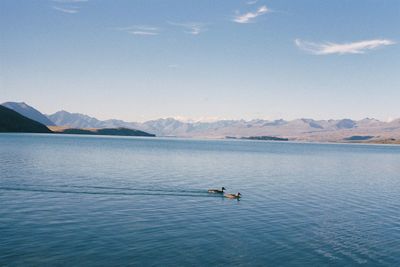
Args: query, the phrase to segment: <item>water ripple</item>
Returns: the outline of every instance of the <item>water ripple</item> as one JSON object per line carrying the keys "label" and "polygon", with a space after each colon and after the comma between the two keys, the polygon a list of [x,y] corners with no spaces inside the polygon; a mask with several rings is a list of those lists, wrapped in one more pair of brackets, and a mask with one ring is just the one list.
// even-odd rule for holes
{"label": "water ripple", "polygon": [[[115,266],[225,266],[340,266],[369,265],[397,266],[400,261],[400,217],[400,147],[277,143],[162,139],[108,138],[84,138],[77,136],[20,135],[0,135],[0,266]],[[226,186],[231,193],[243,192],[243,201],[225,199],[221,195],[207,194],[207,188]]]}

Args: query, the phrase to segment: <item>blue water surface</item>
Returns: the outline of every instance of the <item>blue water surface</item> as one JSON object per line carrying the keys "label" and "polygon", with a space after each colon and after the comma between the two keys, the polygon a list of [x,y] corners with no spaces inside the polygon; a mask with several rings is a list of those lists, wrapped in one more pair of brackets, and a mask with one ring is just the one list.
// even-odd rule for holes
{"label": "blue water surface", "polygon": [[[400,146],[368,145],[312,144],[231,140],[191,140],[177,139],[26,134],[0,134],[0,266],[226,266],[352,266],[357,265],[400,266]],[[208,188],[225,186],[231,193],[242,192],[243,198],[239,201],[207,193]]]}

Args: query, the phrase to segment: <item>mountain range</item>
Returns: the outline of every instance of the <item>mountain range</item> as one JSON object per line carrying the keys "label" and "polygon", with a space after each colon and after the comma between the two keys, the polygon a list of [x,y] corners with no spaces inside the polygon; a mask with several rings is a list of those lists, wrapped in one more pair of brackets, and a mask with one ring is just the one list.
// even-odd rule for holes
{"label": "mountain range", "polygon": [[[114,119],[106,120],[99,120],[93,117],[78,113],[72,113],[65,111],[60,111],[50,115],[40,114],[50,121],[44,124],[51,126],[50,122],[58,126],[74,128],[126,128],[139,130],[151,133],[160,136],[188,137],[195,138],[224,138],[228,136],[237,138],[253,136],[270,136],[286,138],[297,141],[319,141],[323,142],[328,141],[339,142],[344,140],[369,139],[400,139],[400,119],[394,120],[390,122],[385,122],[369,118],[358,120],[345,119],[337,120],[329,120],[299,119],[287,121],[282,119],[276,120],[267,120],[257,119],[248,121],[244,120],[223,120],[212,122],[184,122],[171,118],[152,120],[144,122],[128,122],[121,120]],[[14,103],[14,106],[19,104],[25,106],[25,103]],[[24,108],[23,110],[37,110],[33,108],[32,109]]]}
{"label": "mountain range", "polygon": [[289,138],[290,140],[307,141],[340,141],[353,136],[369,136],[377,138],[400,138],[400,119],[389,122],[384,122],[374,119],[368,118],[358,121],[349,119],[333,120],[325,120],[299,119],[288,121],[280,119],[271,121],[258,119],[249,121],[243,120],[223,120],[212,122],[184,122],[171,118],[152,120],[141,123],[137,122],[128,122],[114,119],[108,120],[100,120],[83,114],[60,111],[48,116],[48,118],[58,125],[82,128],[106,128],[121,127],[137,129],[155,134],[158,136],[167,136],[201,138],[225,138],[226,136],[239,138],[246,136],[272,136]]}

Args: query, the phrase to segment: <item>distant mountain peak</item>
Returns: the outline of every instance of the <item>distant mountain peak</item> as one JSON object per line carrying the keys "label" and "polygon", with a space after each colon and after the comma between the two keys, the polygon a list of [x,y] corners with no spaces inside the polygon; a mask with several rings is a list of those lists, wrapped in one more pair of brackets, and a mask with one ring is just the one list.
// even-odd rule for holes
{"label": "distant mountain peak", "polygon": [[343,119],[339,121],[336,125],[337,128],[340,129],[348,129],[355,128],[356,126],[356,122],[350,119]]}
{"label": "distant mountain peak", "polygon": [[282,119],[277,119],[279,120],[276,120],[264,123],[263,127],[264,126],[278,126],[287,124],[287,121],[286,121]]}
{"label": "distant mountain peak", "polygon": [[318,122],[313,119],[306,119],[304,118],[300,120],[302,120],[302,121],[312,128],[318,129],[322,129],[325,128],[318,123]]}

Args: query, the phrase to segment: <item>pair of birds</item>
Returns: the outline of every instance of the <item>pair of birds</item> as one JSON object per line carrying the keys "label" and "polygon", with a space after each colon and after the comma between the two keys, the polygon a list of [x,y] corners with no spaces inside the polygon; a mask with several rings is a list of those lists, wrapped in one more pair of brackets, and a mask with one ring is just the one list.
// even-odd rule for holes
{"label": "pair of birds", "polygon": [[224,197],[232,199],[237,199],[241,198],[241,194],[239,191],[237,194],[224,194],[224,191],[225,190],[227,190],[223,187],[222,186],[221,190],[217,189],[208,189],[208,193],[210,193],[223,194]]}

